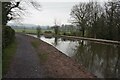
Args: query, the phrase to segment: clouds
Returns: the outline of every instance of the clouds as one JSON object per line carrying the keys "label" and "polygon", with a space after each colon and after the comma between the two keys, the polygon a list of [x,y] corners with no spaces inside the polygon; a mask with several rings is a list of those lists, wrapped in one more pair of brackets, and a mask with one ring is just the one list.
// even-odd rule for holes
{"label": "clouds", "polygon": [[[72,1],[70,0],[69,1],[67,0],[62,1],[64,0],[58,0],[60,1],[56,0],[55,2],[50,1],[52,2],[48,2],[48,0],[46,0],[42,2],[42,0],[38,0],[37,2],[40,2],[41,7],[41,11],[38,11],[33,8],[30,7],[25,5],[25,3],[20,5],[27,7],[25,8],[27,8],[27,13],[28,11],[27,15],[21,17],[24,19],[22,19],[22,23],[33,24],[35,24],[43,26],[49,25],[50,26],[54,25],[54,20],[57,19],[58,23],[61,24],[71,24],[67,21],[70,19],[70,14],[72,7],[76,4],[78,4],[78,1],[82,2],[89,1],[91,1],[89,0],[77,0],[77,1],[75,0],[73,3],[73,0]],[[103,1],[108,1],[106,0],[98,0],[102,2]],[[92,1],[97,1],[95,0],[91,0]],[[14,21],[13,22],[14,24]]]}
{"label": "clouds", "polygon": [[31,11],[31,15],[25,17],[23,23],[28,23],[37,24],[45,26],[46,25],[50,25],[50,26],[54,25],[54,19],[57,19],[58,23],[61,24],[69,24],[68,19],[70,18],[70,14],[69,16],[72,6],[76,4],[73,2],[41,2],[41,4],[42,8],[40,12],[37,11],[32,9],[33,8],[29,9]]}
{"label": "clouds", "polygon": [[43,2],[83,2],[96,1],[101,2],[105,1],[109,1],[107,0],[38,0],[36,1]]}

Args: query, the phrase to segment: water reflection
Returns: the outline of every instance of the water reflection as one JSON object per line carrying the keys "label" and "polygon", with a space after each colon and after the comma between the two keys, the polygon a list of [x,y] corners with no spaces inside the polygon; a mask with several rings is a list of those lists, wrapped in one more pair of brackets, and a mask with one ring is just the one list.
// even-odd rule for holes
{"label": "water reflection", "polygon": [[[74,54],[74,50],[77,44],[77,42],[74,42],[74,41],[70,41],[66,39],[66,40],[63,41],[62,38],[57,38],[54,40],[54,43],[55,45],[52,45],[55,46],[56,48],[68,56],[72,57],[73,56],[76,55]],[[57,44],[57,45],[56,44]]]}
{"label": "water reflection", "polygon": [[[79,42],[79,46],[77,46],[75,54],[76,52],[76,55],[74,57],[77,61],[84,65],[87,69],[93,73],[98,77],[120,77],[119,74],[120,76],[120,70],[118,65],[120,65],[120,53],[119,55],[120,51],[119,53],[120,49],[119,46],[115,45],[108,45],[95,43],[91,42],[83,41],[84,42]],[[83,43],[85,42],[86,44]]]}
{"label": "water reflection", "polygon": [[46,38],[43,36],[41,36],[40,39],[52,45],[59,50],[68,56],[73,58],[75,59],[84,66],[86,67],[86,69],[96,75],[97,77],[102,78],[102,77],[109,78],[120,78],[120,46],[118,45],[109,44],[105,44],[93,42],[82,40],[78,41],[76,40],[72,40],[64,38],[60,38],[56,37]]}
{"label": "water reflection", "polygon": [[58,37],[55,37],[54,43],[56,43],[54,45],[56,46],[58,43]]}
{"label": "water reflection", "polygon": [[46,38],[51,39],[53,37],[49,36],[43,36]]}

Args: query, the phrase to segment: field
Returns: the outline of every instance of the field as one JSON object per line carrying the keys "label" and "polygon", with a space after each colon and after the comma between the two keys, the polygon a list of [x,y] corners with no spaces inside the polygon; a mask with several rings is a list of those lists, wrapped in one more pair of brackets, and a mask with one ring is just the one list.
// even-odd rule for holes
{"label": "field", "polygon": [[26,30],[22,29],[15,29],[14,28],[15,32],[19,32],[32,33],[36,33],[36,29],[24,29]]}
{"label": "field", "polygon": [[[24,29],[26,30],[22,29],[14,29],[16,33],[17,32],[23,32],[27,33],[36,34],[37,30],[36,32],[36,29]],[[41,32],[42,33],[44,33],[46,31],[51,31],[53,33],[55,31],[51,30],[42,29]]]}
{"label": "field", "polygon": [[[23,30],[25,29],[15,29],[14,28],[15,32],[19,32],[32,34],[36,34],[37,32],[37,30],[36,29],[32,29],[26,28],[28,29]],[[67,32],[61,31],[59,31],[59,34],[62,35],[75,36],[76,34],[77,33],[73,33],[66,31]],[[52,29],[47,30],[49,29],[42,29],[41,32],[41,34],[47,33],[50,34],[54,34],[54,30]]]}

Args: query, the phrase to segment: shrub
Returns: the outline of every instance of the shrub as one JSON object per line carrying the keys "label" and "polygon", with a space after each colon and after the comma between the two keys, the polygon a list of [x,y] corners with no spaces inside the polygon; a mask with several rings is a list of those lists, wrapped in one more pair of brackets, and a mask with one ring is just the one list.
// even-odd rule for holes
{"label": "shrub", "polygon": [[6,47],[14,40],[15,36],[15,31],[9,26],[2,26],[2,48],[5,48]]}
{"label": "shrub", "polygon": [[43,33],[48,33],[49,34],[53,32],[51,31],[46,31]]}

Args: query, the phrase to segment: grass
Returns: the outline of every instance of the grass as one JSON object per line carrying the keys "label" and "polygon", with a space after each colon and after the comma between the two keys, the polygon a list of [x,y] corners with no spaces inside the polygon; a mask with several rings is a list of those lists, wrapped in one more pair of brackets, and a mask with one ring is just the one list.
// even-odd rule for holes
{"label": "grass", "polygon": [[[37,30],[36,32],[36,29],[26,29],[25,28],[25,33],[31,33],[36,34]],[[24,29],[14,29],[16,33],[17,32],[23,32],[24,30]],[[53,30],[43,30],[42,28],[41,32],[44,33],[45,31],[49,31],[54,32]]]}
{"label": "grass", "polygon": [[44,52],[38,54],[41,61],[43,62],[47,61],[48,57],[48,54],[46,53],[42,53]]}
{"label": "grass", "polygon": [[[36,29],[26,29],[25,28],[25,33],[32,33],[36,34]],[[14,29],[16,33],[17,32],[23,32],[24,30],[24,29]]]}
{"label": "grass", "polygon": [[3,50],[2,57],[2,71],[3,75],[6,74],[9,68],[10,64],[11,63],[13,58],[16,51],[17,46],[17,42],[15,41],[9,45]]}
{"label": "grass", "polygon": [[40,46],[40,41],[39,40],[35,40],[31,42],[31,43],[34,48],[38,48],[39,44]]}
{"label": "grass", "polygon": [[31,43],[32,45],[36,50],[41,61],[44,62],[48,59],[48,54],[42,51],[40,51],[40,53],[38,48],[40,44],[40,41],[36,39],[37,40],[32,41]]}

